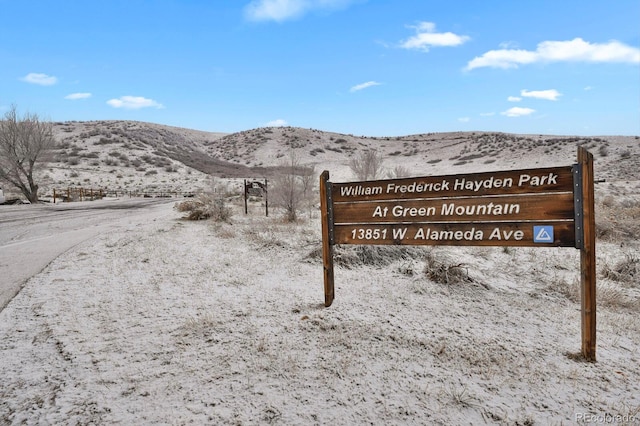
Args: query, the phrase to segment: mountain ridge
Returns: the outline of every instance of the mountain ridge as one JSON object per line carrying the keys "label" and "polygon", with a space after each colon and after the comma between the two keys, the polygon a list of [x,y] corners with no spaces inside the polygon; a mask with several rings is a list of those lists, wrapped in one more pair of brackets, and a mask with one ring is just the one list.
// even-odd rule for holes
{"label": "mountain ridge", "polygon": [[638,136],[580,136],[520,135],[498,132],[463,132],[429,133],[391,137],[362,136],[295,127],[264,127],[233,133],[210,132],[136,121],[109,120],[105,121],[71,121],[54,123],[54,135],[58,142],[53,160],[44,171],[45,187],[84,186],[105,187],[135,191],[206,190],[212,178],[235,179],[275,176],[279,169],[292,161],[291,156],[300,164],[313,166],[316,171],[330,170],[333,179],[354,180],[348,162],[364,151],[375,149],[383,158],[387,176],[399,167],[414,176],[465,173],[497,170],[560,166],[574,164],[578,145],[586,146],[596,156],[596,178],[609,181],[640,181],[640,142]]}

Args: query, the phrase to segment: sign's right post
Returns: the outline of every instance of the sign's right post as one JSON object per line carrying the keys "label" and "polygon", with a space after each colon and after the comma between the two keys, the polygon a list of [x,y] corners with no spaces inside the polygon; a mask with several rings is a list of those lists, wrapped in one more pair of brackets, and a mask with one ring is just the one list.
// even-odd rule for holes
{"label": "sign's right post", "polygon": [[248,213],[248,190],[247,181],[248,180],[244,179],[243,187],[244,199],[244,205],[245,215],[249,214]]}
{"label": "sign's right post", "polygon": [[580,197],[582,207],[581,212],[576,211],[576,215],[582,215],[582,242],[579,246],[580,250],[581,274],[581,319],[582,341],[582,354],[586,360],[596,362],[596,247],[594,185],[594,178],[593,155],[583,147],[578,147],[578,165],[581,170],[581,189],[574,197]]}

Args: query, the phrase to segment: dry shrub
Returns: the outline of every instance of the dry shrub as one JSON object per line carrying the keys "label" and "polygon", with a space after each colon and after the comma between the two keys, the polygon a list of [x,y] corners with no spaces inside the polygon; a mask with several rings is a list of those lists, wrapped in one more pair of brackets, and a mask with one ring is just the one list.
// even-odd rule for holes
{"label": "dry shrub", "polygon": [[640,258],[636,253],[627,252],[622,260],[618,261],[613,267],[608,264],[604,265],[601,272],[603,277],[619,282],[629,284],[633,286],[637,286],[640,279]]}
{"label": "dry shrub", "polygon": [[614,241],[618,236],[619,238],[619,233],[616,229],[615,224],[609,220],[600,220],[596,215],[596,235],[597,239],[605,241]]}
{"label": "dry shrub", "polygon": [[[598,306],[613,308],[622,308],[633,309],[640,306],[640,302],[617,285],[615,283],[599,281],[596,284],[596,299]],[[580,303],[581,299],[581,285],[578,279],[569,282],[564,278],[557,278],[545,290],[554,292],[563,296],[574,303]]]}
{"label": "dry shrub", "polygon": [[210,219],[221,222],[229,222],[231,215],[231,210],[226,206],[225,199],[212,194],[199,194],[196,198],[177,203],[174,207],[180,212],[184,212],[188,214],[183,218],[190,220],[201,220]]}
{"label": "dry shrub", "polygon": [[638,300],[629,295],[619,287],[613,284],[604,282],[605,283],[597,282],[596,297],[598,305],[613,308],[621,308],[632,309],[637,308],[640,304]]}
{"label": "dry shrub", "polygon": [[219,223],[216,223],[213,228],[213,230],[215,234],[218,238],[225,239],[231,239],[236,238],[236,233],[232,226],[230,225],[223,225]]}
{"label": "dry shrub", "polygon": [[288,162],[282,163],[278,173],[272,181],[273,185],[271,191],[273,203],[284,210],[284,219],[288,222],[296,222],[298,218],[298,212],[304,205],[308,206],[314,202],[315,198],[313,194],[313,183],[315,180],[315,170],[313,165],[302,165],[299,160],[295,151],[291,150]]}
{"label": "dry shrub", "polygon": [[312,263],[319,260],[321,261],[323,256],[322,246],[318,246],[314,248],[309,252],[308,252],[304,259]]}
{"label": "dry shrub", "polygon": [[449,389],[444,392],[451,400],[455,404],[464,407],[478,407],[479,405],[475,402],[476,398],[469,393],[467,386],[463,386],[462,388],[458,388],[452,384]]}
{"label": "dry shrub", "polygon": [[640,239],[640,202],[630,199],[626,199],[616,202],[613,197],[606,196],[596,208],[596,234],[598,238],[607,241],[621,242],[628,241],[636,241]]}
{"label": "dry shrub", "polygon": [[425,257],[425,261],[424,274],[432,281],[443,284],[453,284],[469,282],[473,282],[473,280],[468,274],[468,269],[464,263],[453,263],[448,256],[430,250]]}
{"label": "dry shrub", "polygon": [[563,277],[555,277],[551,284],[548,285],[546,289],[549,291],[557,293],[565,297],[569,300],[573,302],[580,302],[580,285],[577,280],[573,280],[569,282]]}
{"label": "dry shrub", "polygon": [[352,158],[349,163],[349,167],[357,179],[364,181],[377,179],[381,176],[383,169],[383,159],[382,154],[377,152],[377,150],[367,150],[362,152],[356,157]]}
{"label": "dry shrub", "polygon": [[277,248],[287,248],[290,244],[287,237],[290,237],[274,226],[266,226],[259,228],[254,227],[243,231],[248,240],[256,244],[262,248],[270,249]]}
{"label": "dry shrub", "polygon": [[413,260],[406,260],[399,264],[397,268],[397,272],[403,275],[412,276],[416,275],[417,271],[416,269],[416,265]]}
{"label": "dry shrub", "polygon": [[406,178],[411,176],[411,173],[408,168],[405,167],[400,165],[396,165],[392,170],[387,173],[387,177],[390,179],[395,179]]}

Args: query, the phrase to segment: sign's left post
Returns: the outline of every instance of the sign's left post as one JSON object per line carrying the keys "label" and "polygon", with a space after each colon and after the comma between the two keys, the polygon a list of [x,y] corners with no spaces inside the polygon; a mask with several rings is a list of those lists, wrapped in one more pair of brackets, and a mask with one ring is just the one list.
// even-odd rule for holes
{"label": "sign's left post", "polygon": [[329,172],[325,170],[320,176],[320,192],[322,235],[322,249],[323,261],[324,281],[325,307],[329,307],[332,303],[335,297],[334,286],[333,245],[333,240],[331,236],[333,233],[332,206],[331,197],[331,184],[329,181]]}

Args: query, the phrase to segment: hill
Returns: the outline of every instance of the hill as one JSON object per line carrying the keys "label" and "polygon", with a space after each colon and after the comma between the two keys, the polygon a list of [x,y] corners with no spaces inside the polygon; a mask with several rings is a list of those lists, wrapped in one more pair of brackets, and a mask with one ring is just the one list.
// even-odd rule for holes
{"label": "hill", "polygon": [[384,156],[387,173],[399,168],[412,175],[452,174],[480,171],[568,165],[575,162],[577,145],[586,145],[596,157],[596,179],[607,181],[606,188],[624,182],[622,190],[629,185],[636,190],[640,174],[640,142],[638,137],[622,136],[583,137],[472,132],[434,133],[392,137],[366,137],[292,127],[259,128],[231,134],[207,132],[149,123],[128,121],[55,122],[54,130],[59,146],[44,178],[45,193],[55,187],[81,186],[123,191],[157,191],[192,192],[205,189],[211,185],[211,178],[237,178],[270,177],[289,161],[292,151],[300,163],[315,166],[316,171],[329,170],[333,180],[353,180],[348,161],[363,151],[374,149]]}

